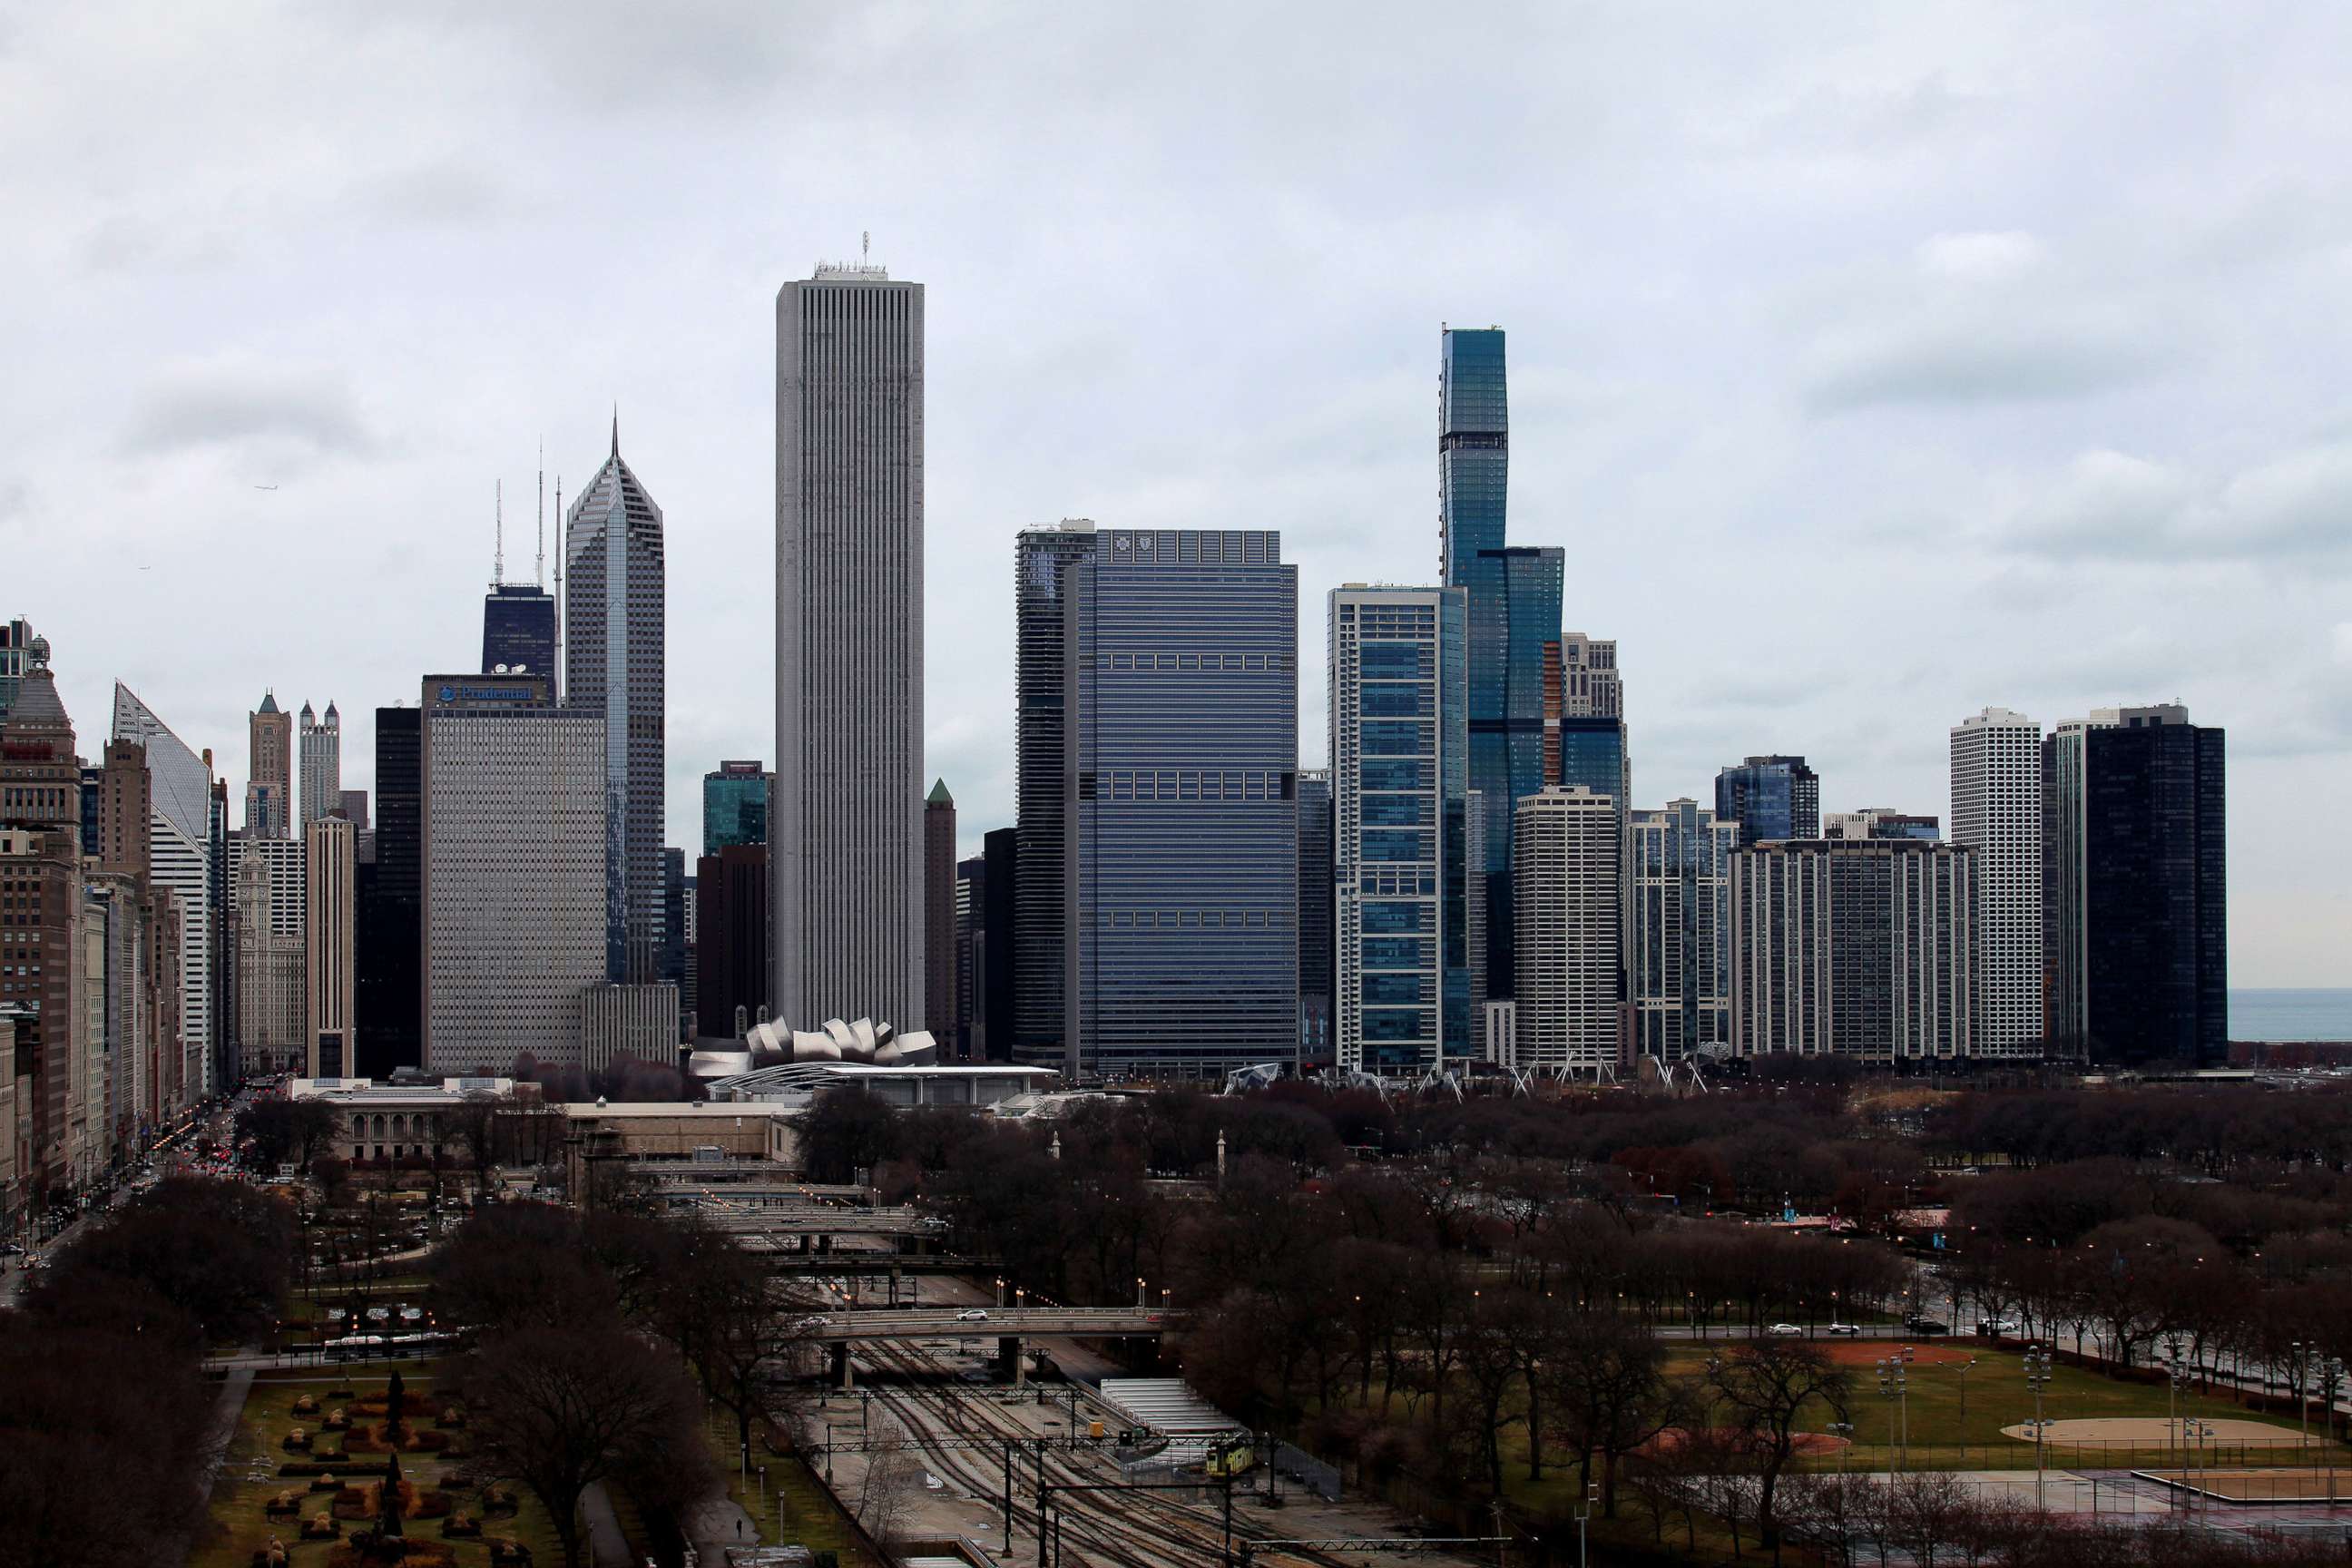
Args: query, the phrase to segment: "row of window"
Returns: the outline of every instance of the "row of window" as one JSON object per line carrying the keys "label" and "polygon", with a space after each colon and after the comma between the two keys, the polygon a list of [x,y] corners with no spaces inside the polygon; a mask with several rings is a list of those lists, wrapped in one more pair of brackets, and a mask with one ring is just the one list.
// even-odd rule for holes
{"label": "row of window", "polygon": [[1099,653],[1095,657],[1097,670],[1126,671],[1199,671],[1280,672],[1295,669],[1295,658],[1286,654],[1189,653],[1132,654],[1122,653]]}
{"label": "row of window", "polygon": [[1092,777],[1094,791],[1081,790],[1082,798],[1107,798],[1116,801],[1261,801],[1284,799],[1283,773],[1254,770],[1215,771],[1185,770],[1109,770]]}
{"label": "row of window", "polygon": [[1286,929],[1292,923],[1287,914],[1280,910],[1164,910],[1104,911],[1098,919],[1104,928],[1125,930]]}

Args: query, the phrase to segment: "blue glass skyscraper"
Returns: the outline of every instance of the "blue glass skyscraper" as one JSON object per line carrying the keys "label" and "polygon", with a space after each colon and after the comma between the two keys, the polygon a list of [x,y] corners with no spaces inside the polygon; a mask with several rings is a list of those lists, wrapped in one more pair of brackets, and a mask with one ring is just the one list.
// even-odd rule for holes
{"label": "blue glass skyscraper", "polygon": [[1821,831],[1818,777],[1801,756],[1767,755],[1747,757],[1742,763],[1720,769],[1716,784],[1715,816],[1738,824],[1742,846],[1774,840],[1816,838]]}
{"label": "blue glass skyscraper", "polygon": [[1485,801],[1487,958],[1486,968],[1489,994],[1508,995],[1514,973],[1510,849],[1515,802],[1543,788],[1543,647],[1560,638],[1564,552],[1558,549],[1510,548],[1507,543],[1508,431],[1505,333],[1490,330],[1446,330],[1443,335],[1440,424],[1441,491],[1444,582],[1467,590],[1468,784]]}
{"label": "blue glass skyscraper", "polygon": [[1401,588],[1348,585],[1329,595],[1330,741],[1338,990],[1333,1037],[1339,1066],[1390,1074],[1462,1066],[1475,1054],[1475,1027],[1483,1016],[1483,953],[1471,951],[1474,912],[1486,893],[1467,822],[1466,592],[1460,588]]}
{"label": "blue glass skyscraper", "polygon": [[716,856],[726,847],[766,844],[770,791],[769,776],[760,760],[723,760],[719,769],[703,776],[703,857]]}
{"label": "blue glass skyscraper", "polygon": [[[1104,530],[1067,523],[1024,534],[1021,544],[1019,917],[1024,927],[1051,914],[1062,938],[1061,1039],[1041,1039],[1034,992],[1026,994],[1016,1050],[1074,1072],[1203,1078],[1248,1063],[1293,1060],[1297,1048],[1297,577],[1272,531]],[[1015,947],[1025,974],[1034,959],[1025,937]]]}

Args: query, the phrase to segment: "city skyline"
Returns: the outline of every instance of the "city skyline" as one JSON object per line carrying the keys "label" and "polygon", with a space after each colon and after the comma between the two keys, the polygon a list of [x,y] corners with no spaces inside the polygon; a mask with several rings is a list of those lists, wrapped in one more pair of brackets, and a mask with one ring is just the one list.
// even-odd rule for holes
{"label": "city skyline", "polygon": [[[74,710],[101,714],[120,676],[241,786],[243,715],[264,683],[346,701],[345,782],[371,786],[372,713],[425,669],[473,663],[488,478],[527,479],[544,433],[551,477],[584,483],[615,395],[675,516],[671,657],[700,682],[672,703],[667,843],[692,845],[694,784],[722,757],[764,755],[766,605],[726,590],[770,526],[764,298],[818,256],[855,255],[857,234],[933,289],[931,376],[933,577],[982,586],[930,595],[926,769],[957,794],[964,853],[1012,816],[1010,615],[992,584],[1017,529],[1077,514],[1114,526],[1201,526],[1219,505],[1246,504],[1284,532],[1307,602],[1339,582],[1430,580],[1432,336],[1446,322],[1506,327],[1515,371],[1511,540],[1572,551],[1563,624],[1617,640],[1635,681],[1633,808],[1706,796],[1715,769],[1751,753],[1807,755],[1832,801],[1948,813],[1945,729],[1988,704],[2047,717],[2177,699],[2232,731],[2232,977],[2243,985],[2342,982],[2347,851],[2265,832],[2343,766],[2352,720],[2340,455],[2305,304],[2335,236],[2342,136],[2322,122],[2292,140],[2237,81],[2188,112],[2198,150],[2119,151],[2097,185],[2048,151],[2077,121],[2143,125],[2165,61],[2193,68],[2213,22],[2135,19],[2133,70],[2088,47],[2027,68],[2024,14],[1993,11],[1967,45],[1931,19],[1862,29],[1841,54],[1801,26],[1733,84],[1668,85],[1654,145],[1629,147],[1605,60],[1651,59],[1661,37],[1637,22],[1538,42],[1496,68],[1490,104],[1414,148],[1339,110],[1339,151],[1261,108],[1218,132],[1217,175],[1266,163],[1191,237],[1174,221],[1189,178],[1160,144],[1123,138],[1127,228],[1040,222],[1022,236],[985,209],[1038,214],[1030,133],[999,128],[967,150],[962,190],[910,195],[908,148],[825,137],[835,168],[796,143],[820,118],[905,124],[915,149],[937,153],[966,93],[904,40],[784,108],[728,72],[716,35],[773,65],[780,35],[744,16],[652,37],[625,24],[591,40],[486,23],[467,40],[531,94],[656,58],[668,87],[635,111],[671,153],[739,141],[786,154],[753,175],[734,152],[715,169],[802,198],[746,217],[663,192],[634,165],[609,171],[659,222],[550,291],[544,257],[578,251],[556,199],[602,138],[585,115],[509,153],[477,152],[488,92],[469,75],[429,86],[418,101],[452,128],[421,148],[329,126],[325,173],[256,147],[276,110],[204,81],[208,46],[162,36],[152,68],[197,84],[181,142],[116,189],[140,121],[31,175],[25,211],[57,244],[5,261],[15,294],[72,323],[23,333],[38,375],[5,395],[26,454],[0,479],[0,532],[32,541],[39,570],[5,607],[83,654],[60,677]],[[205,561],[294,555],[344,540],[371,601],[290,603],[191,638],[177,591],[226,585]],[[361,275],[368,318],[322,356],[306,348],[342,249],[288,246],[253,283],[238,270],[320,210],[258,206],[308,184],[383,245]],[[2312,16],[2256,43],[2265,102],[2298,102],[2343,24]],[[1169,131],[1191,38],[1122,105],[1089,89],[1070,111]],[[94,331],[128,282],[173,308],[131,314],[152,351],[129,367]],[[1323,636],[1301,625],[1302,767],[1320,763]],[[1496,157],[1442,200],[1396,195],[1432,157],[1491,147]],[[446,39],[407,24],[378,29],[349,58],[394,66]],[[40,18],[11,40],[21,59],[69,59],[79,23]],[[982,20],[1016,87],[1061,81]],[[1247,65],[1257,88],[1306,47],[1305,20]],[[1398,41],[1376,16],[1370,44],[1319,38],[1341,71]],[[1236,292],[1217,305],[1166,283],[1212,268]],[[1589,125],[1550,106],[1563,68],[1595,107]],[[727,88],[728,127],[707,121],[680,84]],[[1475,27],[1441,44],[1427,67],[1493,52]],[[1638,151],[1643,184],[1680,199],[1640,204],[1612,164]],[[1611,227],[1611,245],[1574,241],[1548,204]],[[1712,561],[1708,580],[1652,581],[1666,557]],[[1769,660],[1753,655],[1754,621],[1790,608]],[[31,130],[69,112],[42,92],[18,107]],[[2202,304],[2236,288],[2267,303],[2241,313]],[[311,21],[257,47],[320,47]],[[1092,152],[1061,177],[1088,189],[1105,172]],[[1105,19],[1078,51],[1108,50],[1123,24]],[[2176,615],[2207,626],[2194,648],[2169,631]],[[450,266],[479,289],[451,310]],[[253,195],[208,205],[234,173]]]}

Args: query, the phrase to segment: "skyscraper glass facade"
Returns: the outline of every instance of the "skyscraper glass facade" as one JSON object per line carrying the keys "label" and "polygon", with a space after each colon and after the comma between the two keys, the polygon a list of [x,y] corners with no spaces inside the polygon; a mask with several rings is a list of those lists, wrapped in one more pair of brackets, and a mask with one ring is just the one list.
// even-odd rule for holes
{"label": "skyscraper glass facade", "polygon": [[1299,893],[1300,1011],[1299,1047],[1305,1061],[1331,1061],[1331,1029],[1334,970],[1333,789],[1329,770],[1301,771],[1297,784]]}
{"label": "skyscraper glass facade", "polygon": [[[1294,1058],[1297,1042],[1297,579],[1271,531],[1055,531],[1023,535],[1020,900],[1025,917],[1040,912],[1059,863],[1065,973],[1059,1065],[1071,1071],[1211,1078],[1240,1064]],[[1036,1057],[1034,995],[1024,994],[1020,1050]],[[1058,718],[1025,710],[1047,699],[1052,661],[1061,668]],[[1015,951],[1024,978],[1034,978],[1025,921]],[[1057,759],[1060,790],[1046,795],[1047,771]]]}
{"label": "skyscraper glass facade", "polygon": [[1484,998],[1475,996],[1471,906],[1484,892],[1470,884],[1475,850],[1468,841],[1467,592],[1460,588],[1350,588],[1335,589],[1329,596],[1330,737],[1336,968],[1333,1037],[1338,1064],[1376,1072],[1414,1072],[1465,1063],[1476,1051],[1474,1032]]}
{"label": "skyscraper glass facade", "polygon": [[760,760],[723,761],[719,769],[704,775],[702,786],[703,805],[703,856],[716,856],[722,847],[766,843],[771,784]]}
{"label": "skyscraper glass facade", "polygon": [[1627,859],[1632,881],[1631,986],[1637,1052],[1672,1062],[1713,1046],[1729,1048],[1729,855],[1738,846],[1738,826],[1680,798],[1660,810],[1632,813]]}
{"label": "skyscraper glass facade", "polygon": [[666,897],[660,859],[665,825],[666,759],[666,581],[662,512],[618,454],[616,426],[611,456],[567,513],[565,549],[566,625],[562,696],[565,704],[600,713],[604,721],[608,864],[607,978],[614,983],[653,984],[662,978]]}
{"label": "skyscraper glass facade", "polygon": [[1819,837],[1821,828],[1818,778],[1801,756],[1748,756],[1742,763],[1720,769],[1716,785],[1716,816],[1738,823],[1743,845],[1781,839],[1811,839]]}
{"label": "skyscraper glass facade", "polygon": [[556,601],[540,585],[499,584],[485,598],[481,668],[485,674],[501,668],[547,673],[554,672],[557,633]]}

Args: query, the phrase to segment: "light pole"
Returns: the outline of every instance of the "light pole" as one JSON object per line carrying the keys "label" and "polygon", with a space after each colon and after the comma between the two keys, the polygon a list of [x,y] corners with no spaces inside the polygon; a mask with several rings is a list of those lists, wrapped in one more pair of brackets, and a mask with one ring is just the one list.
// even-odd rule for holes
{"label": "light pole", "polygon": [[1826,1430],[1838,1441],[1839,1474],[1837,1510],[1841,1568],[1851,1568],[1851,1537],[1849,1514],[1851,1500],[1847,1485],[1847,1455],[1851,1446],[1854,1426],[1851,1422],[1832,1422]]}
{"label": "light pole", "polygon": [[2333,1418],[2339,1387],[2345,1377],[2346,1368],[2342,1359],[2332,1357],[2320,1368],[2323,1423],[2323,1445],[2326,1458],[2326,1499],[2331,1509],[2334,1503],[2334,1481]]}
{"label": "light pole", "polygon": [[1599,1483],[1588,1483],[1582,1507],[1576,1515],[1579,1527],[1579,1568],[1588,1568],[1587,1528],[1589,1520],[1598,1500]]}
{"label": "light pole", "polygon": [[2291,1342],[2294,1369],[2294,1388],[2297,1397],[2300,1429],[2299,1446],[2304,1452],[2304,1457],[2308,1460],[2308,1404],[2306,1377],[2309,1348],[2303,1341]]}
{"label": "light pole", "polygon": [[[2167,1342],[2164,1353],[2167,1370],[2168,1392],[2168,1451],[2185,1434],[2179,1434],[2179,1401],[2183,1383],[2187,1374],[2181,1362],[2180,1342],[2175,1337]],[[2177,1453],[2168,1453],[2168,1459],[2185,1470],[2185,1465]]]}
{"label": "light pole", "polygon": [[[1888,1400],[1890,1470],[1900,1470],[1907,1461],[1907,1371],[1901,1359],[1889,1357],[1876,1363],[1878,1386],[1882,1396]],[[1896,1438],[1898,1414],[1901,1421],[1902,1440],[1899,1448]]]}
{"label": "light pole", "polygon": [[1977,1358],[1970,1357],[1958,1367],[1959,1385],[1959,1422],[1962,1431],[1962,1441],[1964,1447],[1966,1443],[1965,1434],[1967,1415],[1967,1374],[1977,1363]]}
{"label": "light pole", "polygon": [[2026,1377],[2034,1400],[2034,1428],[2036,1449],[2036,1504],[2038,1513],[2046,1511],[2044,1460],[2044,1439],[2046,1426],[2043,1417],[2043,1399],[2051,1376],[2052,1357],[2048,1347],[2035,1344],[2028,1347],[2024,1356]]}

